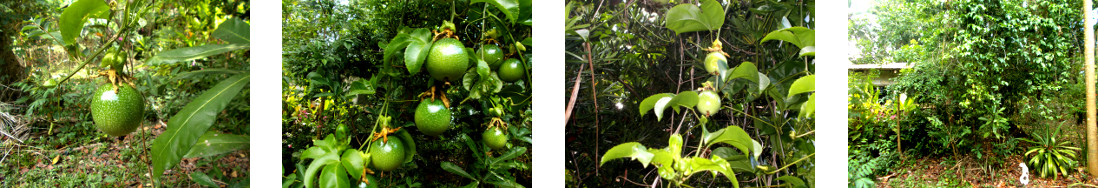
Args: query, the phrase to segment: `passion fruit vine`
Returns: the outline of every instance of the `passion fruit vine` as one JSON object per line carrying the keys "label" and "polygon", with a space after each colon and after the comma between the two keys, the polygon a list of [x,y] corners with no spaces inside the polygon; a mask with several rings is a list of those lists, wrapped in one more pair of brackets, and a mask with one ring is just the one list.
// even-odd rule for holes
{"label": "passion fruit vine", "polygon": [[482,135],[482,139],[485,145],[493,149],[497,150],[504,149],[505,145],[509,139],[509,135],[499,127],[491,127],[486,130]]}
{"label": "passion fruit vine", "polygon": [[430,75],[437,80],[455,82],[462,77],[469,67],[468,56],[462,43],[456,39],[450,38],[445,38],[435,41],[428,55],[426,66]]}
{"label": "passion fruit vine", "polygon": [[394,138],[390,139],[378,139],[373,142],[370,147],[371,163],[374,167],[375,170],[386,171],[391,171],[400,167],[405,160],[405,146],[402,140],[398,138]]}
{"label": "passion fruit vine", "polygon": [[517,59],[511,58],[504,61],[504,62],[499,69],[498,74],[499,78],[504,81],[509,82],[513,82],[523,78],[525,75],[525,68],[521,61]]}
{"label": "passion fruit vine", "polygon": [[426,135],[433,136],[439,135],[448,130],[452,119],[451,112],[443,103],[442,100],[424,99],[415,110],[415,123],[417,128]]}
{"label": "passion fruit vine", "polygon": [[124,136],[134,131],[140,124],[143,118],[145,103],[143,96],[139,93],[131,86],[123,84],[119,85],[117,91],[112,84],[102,84],[97,90],[91,104],[91,110],[92,118],[99,130],[112,136]]}

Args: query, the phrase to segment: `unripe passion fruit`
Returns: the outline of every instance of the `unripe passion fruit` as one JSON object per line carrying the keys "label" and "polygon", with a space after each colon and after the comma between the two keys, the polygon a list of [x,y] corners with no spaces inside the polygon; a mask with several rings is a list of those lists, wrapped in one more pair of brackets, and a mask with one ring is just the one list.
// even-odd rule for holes
{"label": "unripe passion fruit", "polygon": [[373,142],[370,147],[371,163],[374,167],[374,169],[382,171],[391,171],[400,167],[404,161],[405,153],[405,146],[401,139],[394,137],[390,137],[387,142],[383,139],[379,139]]}
{"label": "unripe passion fruit", "polygon": [[417,108],[415,112],[415,123],[417,128],[426,135],[436,136],[448,130],[452,119],[451,112],[442,102],[441,100],[424,99]]}
{"label": "unripe passion fruit", "polygon": [[698,101],[697,108],[698,112],[704,115],[708,116],[714,114],[719,110],[721,101],[718,95],[713,91],[707,90],[701,92],[698,96]]}
{"label": "unripe passion fruit", "polygon": [[343,124],[339,124],[336,128],[335,133],[335,137],[339,140],[344,140],[346,137],[348,132],[347,127]]}
{"label": "unripe passion fruit", "polygon": [[482,135],[483,142],[489,147],[493,149],[498,150],[504,148],[506,143],[509,139],[509,135],[499,127],[493,127],[486,130]]}
{"label": "unripe passion fruit", "polygon": [[722,64],[726,64],[727,60],[725,56],[720,52],[711,52],[706,56],[704,64],[705,69],[708,73],[715,74],[719,73],[719,65]]}
{"label": "unripe passion fruit", "polygon": [[449,81],[453,82],[461,79],[463,75],[469,67],[468,59],[468,55],[465,51],[464,45],[458,40],[451,38],[445,38],[435,42],[428,55],[426,66],[430,75],[437,80],[442,81]]}
{"label": "unripe passion fruit", "polygon": [[91,105],[91,112],[93,120],[99,130],[113,136],[124,136],[134,131],[140,124],[143,118],[145,102],[143,96],[132,87],[128,85],[120,85],[118,91],[114,91],[114,87],[110,84],[102,84],[94,94]]}
{"label": "unripe passion fruit", "polygon": [[499,78],[504,81],[509,82],[516,81],[523,78],[525,73],[525,68],[521,61],[517,59],[513,58],[508,58],[510,59],[505,60],[499,69],[498,74]]}
{"label": "unripe passion fruit", "polygon": [[494,44],[486,44],[476,51],[477,56],[486,62],[492,70],[497,70],[502,62],[503,53],[501,48]]}

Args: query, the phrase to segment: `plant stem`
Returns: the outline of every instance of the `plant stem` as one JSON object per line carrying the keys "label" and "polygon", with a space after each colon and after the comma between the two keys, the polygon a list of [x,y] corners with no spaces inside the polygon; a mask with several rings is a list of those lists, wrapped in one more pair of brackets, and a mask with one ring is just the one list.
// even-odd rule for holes
{"label": "plant stem", "polygon": [[773,171],[769,172],[766,173],[768,174],[772,174],[785,169],[795,164],[805,160],[811,158],[816,154],[814,153],[812,153],[795,161],[791,163],[789,163],[782,167]]}

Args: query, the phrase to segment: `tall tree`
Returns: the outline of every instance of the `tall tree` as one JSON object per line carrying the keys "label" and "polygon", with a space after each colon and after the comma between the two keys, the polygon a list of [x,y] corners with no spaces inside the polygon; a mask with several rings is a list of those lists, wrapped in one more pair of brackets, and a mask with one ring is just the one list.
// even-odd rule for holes
{"label": "tall tree", "polygon": [[[0,15],[5,15],[0,17],[0,84],[6,85],[24,79],[27,75],[27,69],[15,55],[12,45],[14,41],[14,37],[18,36],[23,20],[34,16],[38,14],[42,14],[47,7],[46,2],[38,1],[25,2],[23,1],[5,1],[0,3]],[[12,90],[0,89],[0,101],[7,101],[15,98]]]}

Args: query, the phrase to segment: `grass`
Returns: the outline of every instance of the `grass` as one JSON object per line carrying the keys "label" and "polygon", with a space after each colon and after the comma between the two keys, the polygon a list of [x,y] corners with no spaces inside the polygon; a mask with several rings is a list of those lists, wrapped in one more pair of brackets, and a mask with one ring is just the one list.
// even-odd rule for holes
{"label": "grass", "polygon": [[[155,185],[150,177],[151,165],[151,158],[147,158],[153,139],[165,130],[164,124],[147,121],[133,133],[123,137],[109,137],[97,130],[94,125],[90,122],[56,123],[53,131],[49,130],[48,125],[32,125],[25,143],[19,144],[9,139],[1,139],[0,152],[7,152],[7,158],[0,163],[0,187],[74,187],[94,185],[104,187],[149,187]],[[238,184],[247,185],[248,181],[249,153],[247,149],[209,158],[186,158],[176,167],[169,170],[158,180],[163,186],[178,187],[194,187],[199,185],[189,177],[196,172],[202,172],[214,179],[214,183],[221,186]]]}

